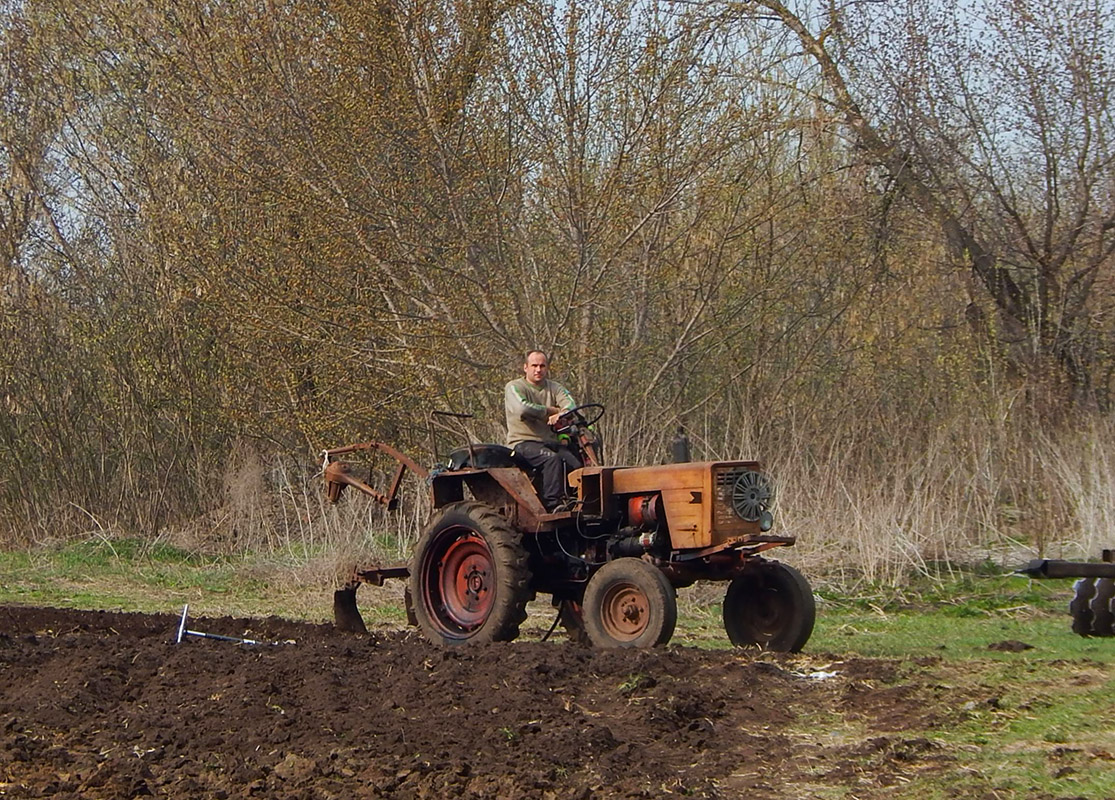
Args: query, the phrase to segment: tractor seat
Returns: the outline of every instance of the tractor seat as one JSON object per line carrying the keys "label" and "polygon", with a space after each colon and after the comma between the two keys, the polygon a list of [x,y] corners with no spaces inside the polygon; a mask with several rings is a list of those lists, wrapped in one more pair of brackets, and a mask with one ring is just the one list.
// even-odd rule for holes
{"label": "tractor seat", "polygon": [[518,467],[529,474],[533,471],[529,463],[521,456],[505,445],[490,443],[480,443],[470,445],[453,450],[449,455],[449,470],[456,470],[468,467],[481,469],[503,467]]}

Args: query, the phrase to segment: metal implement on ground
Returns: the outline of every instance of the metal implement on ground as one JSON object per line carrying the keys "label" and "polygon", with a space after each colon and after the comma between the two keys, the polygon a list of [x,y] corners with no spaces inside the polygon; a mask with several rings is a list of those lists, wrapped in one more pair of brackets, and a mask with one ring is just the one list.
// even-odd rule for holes
{"label": "metal implement on ground", "polygon": [[[390,509],[397,507],[400,484],[408,469],[427,482],[433,509],[407,564],[358,566],[347,584],[334,595],[335,624],[342,630],[366,632],[355,599],[360,584],[382,585],[388,579],[405,579],[407,616],[433,642],[445,645],[514,640],[527,614],[526,604],[538,594],[550,594],[559,621],[573,640],[601,647],[648,647],[668,642],[677,621],[676,590],[699,581],[724,581],[723,625],[733,644],[796,652],[809,640],[815,621],[814,597],[806,579],[793,567],[766,557],[768,550],[793,545],[796,537],[772,533],[773,486],[758,460],[713,461],[642,466],[603,466],[594,427],[605,411],[598,403],[567,410],[555,427],[584,465],[568,474],[568,502],[551,512],[540,500],[540,476],[513,450],[500,444],[474,443],[451,451],[446,464],[429,471],[391,446],[376,441],[325,450],[323,471],[327,496],[335,503],[349,486]],[[370,464],[368,478],[357,477],[358,466],[336,459],[359,454],[397,461],[388,492],[373,489]]]}
{"label": "metal implement on ground", "polygon": [[183,607],[175,643],[180,644],[186,636],[224,641],[245,645],[269,645],[290,644],[294,641],[281,642],[267,641],[261,641],[245,638],[195,631],[187,629],[188,604]]}
{"label": "metal implement on ground", "polygon": [[1115,637],[1115,609],[1112,602],[1115,597],[1115,549],[1104,549],[1101,562],[1078,562],[1044,559],[1035,559],[1016,572],[1033,578],[1048,579],[1076,578],[1074,585],[1074,596],[1069,606],[1073,632],[1086,637]]}

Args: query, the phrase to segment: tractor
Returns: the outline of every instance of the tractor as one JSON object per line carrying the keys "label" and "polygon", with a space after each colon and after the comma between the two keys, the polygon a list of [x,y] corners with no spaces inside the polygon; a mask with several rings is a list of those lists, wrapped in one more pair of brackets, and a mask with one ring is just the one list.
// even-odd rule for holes
{"label": "tractor", "polygon": [[[772,534],[772,484],[758,461],[683,462],[648,466],[602,466],[595,429],[605,410],[600,404],[585,404],[565,412],[554,427],[585,466],[568,473],[568,503],[549,513],[539,498],[539,477],[510,447],[476,442],[451,451],[447,462],[429,471],[389,444],[368,441],[324,451],[323,471],[328,499],[334,503],[349,486],[391,509],[397,507],[400,484],[408,469],[428,484],[433,509],[406,565],[358,567],[334,597],[335,627],[348,631],[367,631],[356,605],[356,589],[362,584],[382,585],[386,579],[404,579],[408,620],[433,642],[445,646],[514,640],[527,616],[527,604],[541,593],[549,596],[571,641],[603,648],[644,648],[668,643],[677,623],[676,590],[702,580],[727,582],[722,623],[733,645],[797,653],[809,639],[815,622],[815,602],[809,583],[795,567],[764,557],[766,551],[795,544],[795,537]],[[357,475],[358,466],[338,458],[360,452],[385,454],[398,462],[389,489],[383,494]]]}

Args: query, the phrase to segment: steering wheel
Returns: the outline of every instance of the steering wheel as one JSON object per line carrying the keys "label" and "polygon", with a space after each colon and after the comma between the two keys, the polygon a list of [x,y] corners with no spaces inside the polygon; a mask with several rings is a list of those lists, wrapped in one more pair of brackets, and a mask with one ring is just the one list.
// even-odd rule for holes
{"label": "steering wheel", "polygon": [[554,426],[554,430],[559,433],[568,430],[575,424],[585,427],[589,427],[601,419],[605,411],[604,405],[596,403],[587,403],[567,410],[563,412]]}

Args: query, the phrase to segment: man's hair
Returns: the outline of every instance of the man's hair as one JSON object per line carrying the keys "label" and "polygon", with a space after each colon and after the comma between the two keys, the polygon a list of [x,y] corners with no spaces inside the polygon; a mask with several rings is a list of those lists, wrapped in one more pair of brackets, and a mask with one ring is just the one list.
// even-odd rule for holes
{"label": "man's hair", "polygon": [[546,359],[548,365],[550,361],[550,356],[544,351],[540,349],[531,349],[526,352],[524,358],[523,363],[525,364],[529,362],[530,356],[536,353],[543,355]]}

